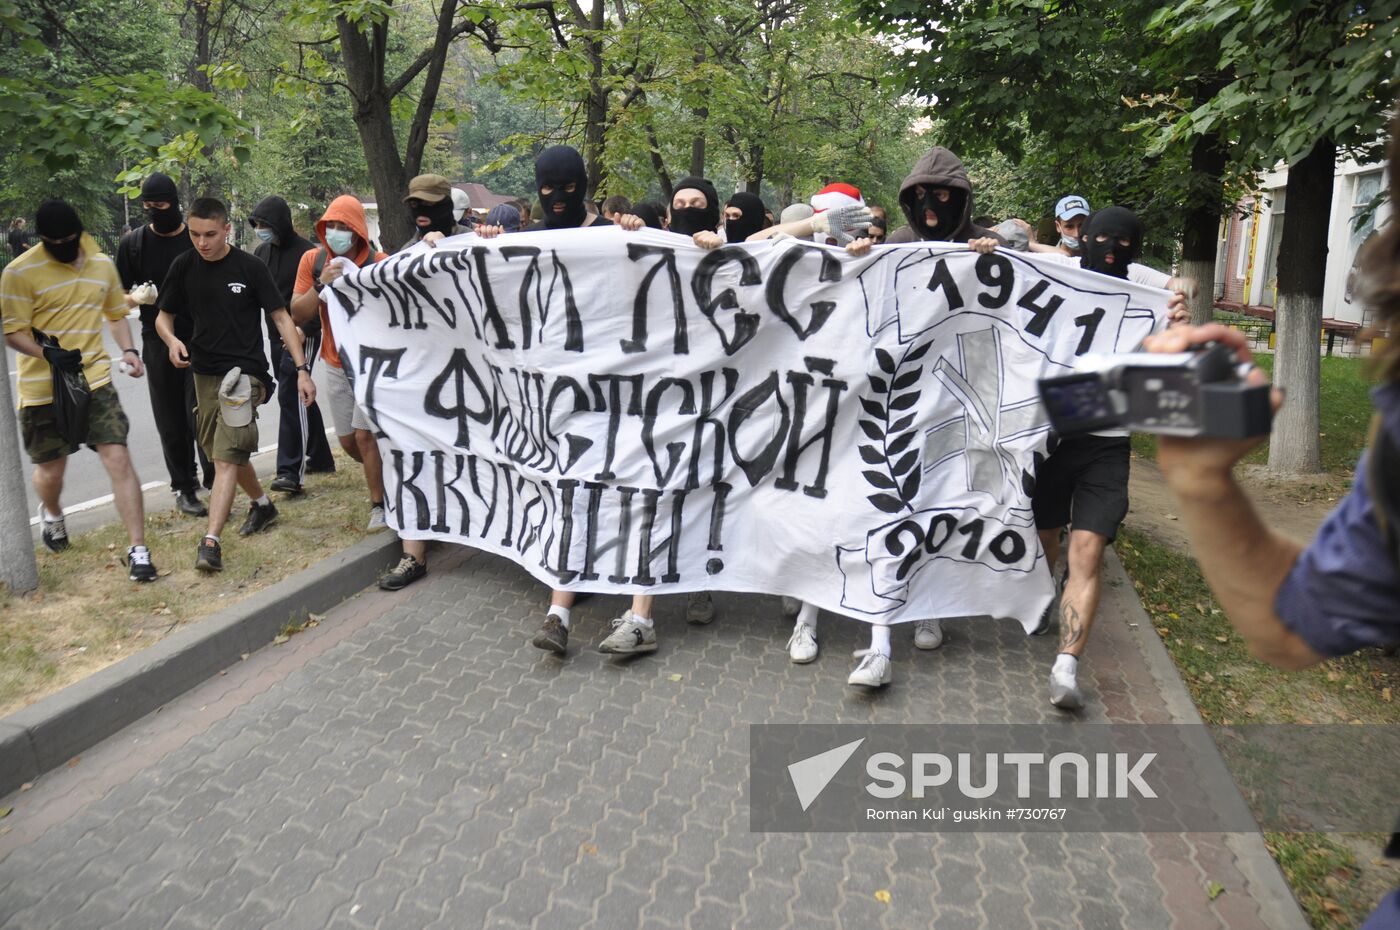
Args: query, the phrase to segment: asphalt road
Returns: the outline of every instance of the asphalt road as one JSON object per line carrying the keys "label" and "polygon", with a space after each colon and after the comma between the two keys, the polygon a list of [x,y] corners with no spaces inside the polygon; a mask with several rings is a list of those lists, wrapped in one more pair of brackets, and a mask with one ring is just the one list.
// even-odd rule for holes
{"label": "asphalt road", "polygon": [[[144,379],[134,379],[117,371],[115,366],[121,352],[109,332],[103,335],[109,354],[113,361],[113,380],[130,423],[128,444],[135,468],[147,493],[148,508],[173,503],[173,497],[160,491],[169,489],[169,478],[153,419],[147,386]],[[100,507],[110,500],[110,482],[95,452],[85,448],[69,459],[62,500],[66,513],[74,514]],[[279,409],[275,400],[259,408],[260,449],[275,450],[279,420]],[[6,349],[12,395],[16,396],[16,353]],[[26,482],[31,522],[36,520],[38,502],[31,486]],[[269,472],[274,466],[272,455],[264,455],[255,460],[261,473]],[[140,324],[134,317],[131,321],[133,338],[137,347],[141,346]],[[322,412],[328,427],[330,423],[329,410],[322,404]],[[317,367],[318,394],[324,392]],[[28,457],[21,455],[28,472]],[[16,430],[16,443],[21,440]]]}

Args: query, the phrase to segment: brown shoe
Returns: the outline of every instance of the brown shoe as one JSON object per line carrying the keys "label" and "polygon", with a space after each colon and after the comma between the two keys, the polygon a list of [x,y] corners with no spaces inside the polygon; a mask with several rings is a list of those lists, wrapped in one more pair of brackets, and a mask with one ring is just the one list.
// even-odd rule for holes
{"label": "brown shoe", "polygon": [[568,630],[557,616],[549,614],[530,642],[534,647],[561,655],[567,654]]}

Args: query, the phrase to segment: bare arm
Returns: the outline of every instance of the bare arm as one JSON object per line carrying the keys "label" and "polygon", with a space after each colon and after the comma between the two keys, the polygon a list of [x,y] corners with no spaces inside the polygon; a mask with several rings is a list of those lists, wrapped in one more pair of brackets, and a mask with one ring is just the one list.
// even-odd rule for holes
{"label": "bare arm", "polygon": [[28,330],[23,330],[5,335],[7,345],[22,354],[37,358],[44,358],[42,349]]}
{"label": "bare arm", "polygon": [[108,327],[114,340],[122,351],[123,357],[131,367],[131,377],[138,378],[144,374],[144,366],[139,352],[135,349],[128,321],[125,317],[115,319],[108,319]]}
{"label": "bare arm", "polygon": [[[1176,499],[1195,555],[1209,584],[1231,622],[1257,658],[1281,668],[1302,669],[1323,659],[1281,620],[1273,608],[1279,591],[1303,547],[1267,529],[1231,473],[1235,463],[1263,440],[1220,440],[1159,437],[1159,461],[1168,486]],[[1147,344],[1152,351],[1181,351],[1212,338],[1248,352],[1243,335],[1218,324],[1199,328],[1180,327],[1150,338]],[[1262,371],[1251,372],[1251,382],[1264,382]]]}
{"label": "bare arm", "polygon": [[318,316],[320,299],[318,293],[313,287],[301,293],[294,294],[289,304],[289,311],[294,322],[298,325],[305,325],[313,321]]}
{"label": "bare arm", "polygon": [[189,367],[190,363],[186,348],[182,341],[175,337],[173,326],[173,315],[168,311],[162,309],[158,314],[155,323],[156,332],[167,347],[172,365],[179,368]]}

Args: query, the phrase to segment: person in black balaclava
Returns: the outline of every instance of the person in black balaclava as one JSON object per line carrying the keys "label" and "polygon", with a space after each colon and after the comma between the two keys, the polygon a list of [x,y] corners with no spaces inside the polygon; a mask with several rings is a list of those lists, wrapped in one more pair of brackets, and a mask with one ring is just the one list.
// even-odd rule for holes
{"label": "person in black balaclava", "polygon": [[411,180],[404,201],[409,207],[413,215],[417,235],[405,246],[415,244],[420,241],[427,241],[430,234],[440,234],[433,239],[451,236],[470,231],[470,227],[459,226],[452,196],[452,186],[445,177],[433,174],[418,175]]}
{"label": "person in black balaclava", "polygon": [[[269,486],[270,490],[291,494],[300,494],[306,472],[332,472],[335,468],[320,409],[314,400],[309,406],[303,404],[298,394],[296,368],[275,326],[268,326],[272,372],[277,381],[278,402],[280,411],[276,476]],[[290,305],[301,256],[317,246],[296,232],[288,203],[282,197],[270,196],[260,201],[251,212],[249,222],[260,241],[254,250],[254,256],[266,264],[284,300]],[[321,332],[319,316],[298,327],[303,336],[303,354],[308,364],[314,364],[319,355]]]}
{"label": "person in black balaclava", "polygon": [[717,232],[721,217],[718,194],[713,184],[707,179],[687,176],[674,185],[672,199],[669,211],[669,231],[691,237],[700,232]]}
{"label": "person in black balaclava", "polygon": [[899,203],[909,224],[887,237],[889,243],[928,241],[941,241],[993,246],[1002,242],[996,233],[972,223],[973,203],[972,186],[960,159],[946,148],[935,146],[919,159],[903,182],[899,193]]}
{"label": "person in black balaclava", "polygon": [[543,212],[542,219],[531,225],[527,231],[573,228],[589,226],[612,225],[611,221],[587,211],[586,198],[588,183],[586,168],[583,158],[577,150],[567,145],[557,145],[546,149],[537,157],[535,165],[536,186]]}
{"label": "person in black balaclava", "polygon": [[[176,369],[170,362],[168,352],[155,330],[159,291],[174,260],[194,247],[183,220],[177,186],[169,176],[156,172],[147,177],[142,185],[141,203],[149,222],[122,236],[115,260],[122,286],[127,290],[127,304],[140,310],[142,358],[148,375],[146,379],[155,422],[178,511],[191,516],[204,516],[208,512],[196,493],[201,481],[196,461],[203,473],[203,487],[212,487],[214,469],[195,442],[193,379],[189,369]],[[177,319],[176,334],[183,342],[192,338],[192,323],[187,316]]]}
{"label": "person in black balaclava", "polygon": [[766,207],[757,195],[746,192],[736,192],[729,200],[724,209],[726,240],[732,244],[741,243],[764,228],[767,222]]}
{"label": "person in black balaclava", "polygon": [[1082,253],[1081,266],[1086,269],[1124,279],[1128,277],[1130,265],[1140,256],[1143,247],[1144,225],[1133,212],[1122,207],[1112,206],[1093,213],[1085,224],[1082,239]]}

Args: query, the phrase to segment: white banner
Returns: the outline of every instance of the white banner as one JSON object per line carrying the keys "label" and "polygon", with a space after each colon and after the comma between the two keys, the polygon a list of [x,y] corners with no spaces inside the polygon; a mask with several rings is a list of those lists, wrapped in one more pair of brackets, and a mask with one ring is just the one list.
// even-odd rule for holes
{"label": "white banner", "polygon": [[1168,293],[1003,250],[983,256],[957,246],[884,246],[857,260],[836,249],[790,239],[703,251],[676,234],[606,228],[508,235],[487,241],[470,234],[412,250],[346,275],[328,290],[334,332],[360,402],[376,429],[384,461],[387,520],[406,538],[447,540],[505,555],[551,586],[576,590],[664,593],[707,589],[790,595],[869,622],[989,615],[1034,624],[1052,596],[1028,497],[1049,432],[1036,392],[1036,378],[1068,372],[1078,354],[1132,351],[1164,315]]}

